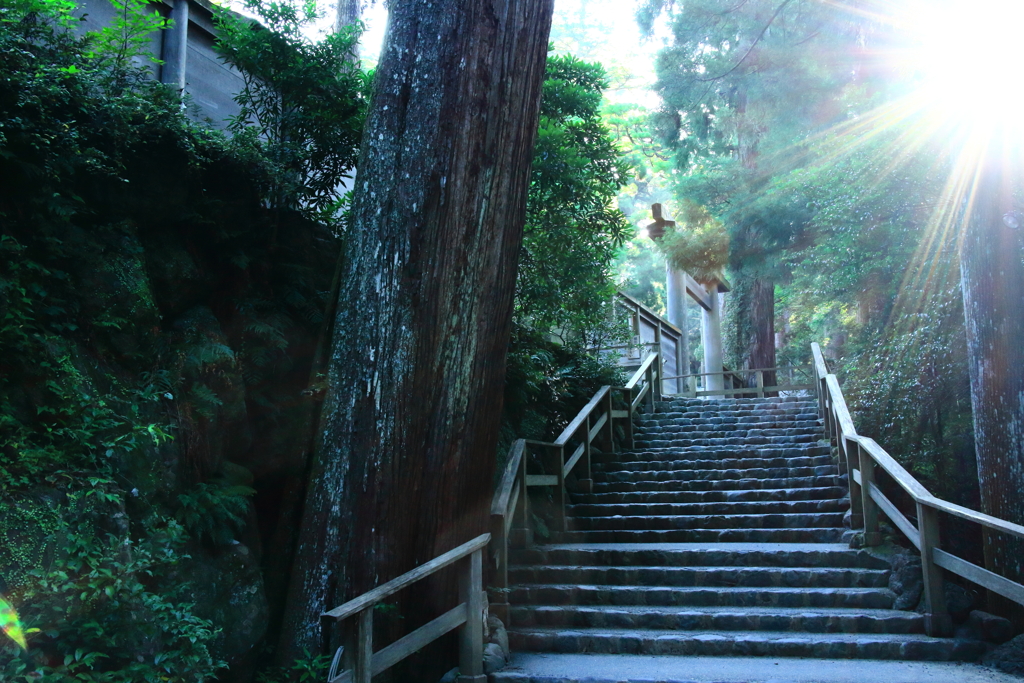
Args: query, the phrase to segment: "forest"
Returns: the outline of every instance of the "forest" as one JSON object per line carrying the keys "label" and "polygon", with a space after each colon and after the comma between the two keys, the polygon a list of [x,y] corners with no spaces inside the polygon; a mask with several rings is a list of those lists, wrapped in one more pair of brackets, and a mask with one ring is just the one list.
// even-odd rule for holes
{"label": "forest", "polygon": [[[175,29],[169,3],[117,0],[108,26],[82,31],[83,7],[74,0],[7,0],[0,8],[0,545],[0,681],[228,681],[264,683],[325,680],[345,634],[320,615],[488,530],[491,500],[515,439],[551,442],[603,386],[623,386],[629,373],[600,347],[635,347],[634,331],[614,311],[618,290],[666,316],[666,268],[733,283],[723,300],[724,364],[733,371],[810,365],[815,341],[842,384],[858,432],[872,437],[936,497],[1024,525],[1024,185],[1020,104],[1010,18],[950,3],[790,0],[638,0],[628,6],[635,45],[622,44],[623,9],[609,0],[526,0],[409,2],[393,0],[378,62],[363,59],[367,3],[246,0],[244,7],[211,6],[216,56],[238,76],[237,114],[214,122],[189,93],[153,77],[167,66],[151,42]],[[1024,580],[1024,544],[949,518],[942,534],[957,555],[1018,582]],[[373,609],[375,637],[393,641],[436,615],[456,578],[442,571],[422,590]],[[457,661],[451,636],[408,660],[391,680],[438,681]],[[698,318],[690,313],[688,373],[705,358]],[[645,231],[657,202],[676,223],[656,242]],[[1021,607],[990,595],[986,607],[1024,628]],[[555,522],[540,504],[528,524],[545,539]],[[317,33],[310,27],[336,15],[333,29]]]}

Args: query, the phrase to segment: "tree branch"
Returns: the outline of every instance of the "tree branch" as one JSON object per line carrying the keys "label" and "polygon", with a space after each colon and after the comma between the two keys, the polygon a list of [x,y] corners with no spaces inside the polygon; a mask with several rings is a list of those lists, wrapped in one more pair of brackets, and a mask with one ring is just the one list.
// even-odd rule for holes
{"label": "tree branch", "polygon": [[711,78],[701,78],[695,79],[701,82],[715,81],[723,78],[739,68],[749,56],[770,27],[778,17],[782,11],[792,0],[784,0],[777,8],[767,23],[755,39],[750,47],[740,60],[732,67],[718,76]]}

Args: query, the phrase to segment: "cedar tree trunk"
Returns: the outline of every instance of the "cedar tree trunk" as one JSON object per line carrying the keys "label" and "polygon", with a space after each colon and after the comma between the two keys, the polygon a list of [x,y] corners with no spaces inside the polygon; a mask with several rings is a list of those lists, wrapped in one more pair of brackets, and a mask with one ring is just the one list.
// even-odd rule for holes
{"label": "cedar tree trunk", "polygon": [[[515,281],[553,0],[405,0],[392,2],[387,35],[364,134],[351,226],[347,238],[320,440],[310,478],[278,660],[288,663],[304,651],[321,652],[330,638],[321,633],[321,613],[487,531]],[[414,611],[447,610],[455,603],[448,596],[420,590]]]}
{"label": "cedar tree trunk", "polygon": [[[1008,227],[1003,216],[1014,211],[1013,190],[1020,190],[1021,170],[1017,162],[1008,165],[998,154],[991,154],[978,175],[966,214],[961,251],[961,280],[964,304],[976,451],[982,512],[1016,523],[1024,523],[1024,268],[1021,230]],[[1016,581],[1024,580],[1024,543],[1005,535],[990,533],[984,544],[986,567]]]}

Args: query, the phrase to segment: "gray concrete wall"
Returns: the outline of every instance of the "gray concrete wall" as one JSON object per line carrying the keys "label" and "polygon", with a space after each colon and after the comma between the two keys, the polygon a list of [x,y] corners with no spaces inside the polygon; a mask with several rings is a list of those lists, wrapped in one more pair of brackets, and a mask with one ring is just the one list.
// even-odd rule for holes
{"label": "gray concrete wall", "polygon": [[[216,30],[212,18],[212,3],[196,0],[189,0],[189,16],[185,65],[185,90],[198,110],[198,118],[209,121],[215,127],[224,128],[227,118],[238,113],[238,106],[232,98],[241,89],[243,82],[240,73],[222,60],[213,49]],[[83,0],[77,12],[82,19],[77,28],[80,33],[97,30],[109,25],[114,18],[115,9],[110,0]],[[169,43],[174,39],[173,29],[153,33],[150,40],[150,54],[165,60],[173,48]],[[165,78],[171,69],[140,58],[139,62],[156,78]],[[173,0],[163,0],[148,6],[148,10],[166,18],[170,17]]]}

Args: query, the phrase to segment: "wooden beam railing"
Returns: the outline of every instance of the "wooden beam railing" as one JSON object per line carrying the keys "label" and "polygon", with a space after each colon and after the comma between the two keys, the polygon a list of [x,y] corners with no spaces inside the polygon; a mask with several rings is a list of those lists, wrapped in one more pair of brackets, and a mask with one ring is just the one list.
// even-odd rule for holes
{"label": "wooden beam railing", "polygon": [[[780,391],[800,391],[817,390],[813,379],[811,366],[782,366],[782,367],[741,370],[731,370],[724,368],[720,373],[703,373],[663,377],[665,381],[676,379],[686,379],[685,385],[694,388],[680,393],[682,395],[692,397],[715,396],[748,396],[761,398]],[[709,390],[702,388],[708,385],[707,378],[712,376],[723,376],[723,390]]]}
{"label": "wooden beam railing", "polygon": [[[940,536],[939,513],[944,513],[979,524],[989,529],[1024,539],[1024,526],[990,516],[940,499],[934,496],[874,440],[857,434],[836,376],[829,373],[819,345],[814,343],[812,349],[815,384],[818,392],[820,414],[823,419],[827,436],[837,447],[840,470],[848,475],[853,529],[863,529],[865,546],[880,545],[879,515],[884,514],[920,552],[924,582],[925,624],[928,635],[949,635],[952,631],[952,623],[946,607],[942,568],[1024,606],[1024,586],[943,550]],[[881,471],[908,495],[915,507],[916,520],[912,519],[885,495],[875,480]]]}
{"label": "wooden beam railing", "polygon": [[[528,488],[533,487],[552,487],[559,531],[567,530],[566,506],[568,502],[566,479],[573,473],[575,489],[582,491],[592,491],[591,455],[595,442],[607,452],[615,451],[615,426],[619,420],[623,425],[626,445],[633,448],[633,415],[644,406],[652,413],[661,397],[661,370],[660,354],[655,351],[646,357],[628,382],[623,387],[603,386],[552,443],[520,439],[511,446],[502,476],[492,501],[491,512],[491,553],[494,563],[489,582],[491,611],[508,623],[508,555],[510,547],[522,547],[530,542]],[[544,470],[539,473],[528,472],[529,454],[539,452],[539,456],[531,460]]]}
{"label": "wooden beam railing", "polygon": [[[483,551],[491,539],[491,534],[483,534],[470,541],[322,615],[340,621],[354,616],[358,617],[357,633],[353,643],[346,650],[349,657],[346,669],[339,671],[343,649],[338,648],[328,676],[328,683],[370,683],[372,677],[386,670],[456,628],[460,628],[460,683],[486,683],[483,667],[483,633],[486,595],[483,591]],[[459,562],[459,605],[375,653],[373,647],[373,608],[399,591],[447,567]]]}
{"label": "wooden beam railing", "polygon": [[[617,314],[626,316],[633,334],[633,340],[630,344],[604,345],[590,349],[596,353],[615,351],[621,353],[620,364],[633,365],[641,361],[650,353],[655,352],[659,354],[662,365],[663,374],[677,375],[688,370],[688,359],[683,358],[683,331],[633,297],[622,292],[617,292],[614,298],[614,304]],[[670,389],[665,389],[665,393],[676,393],[684,387],[682,382],[673,382]]]}

